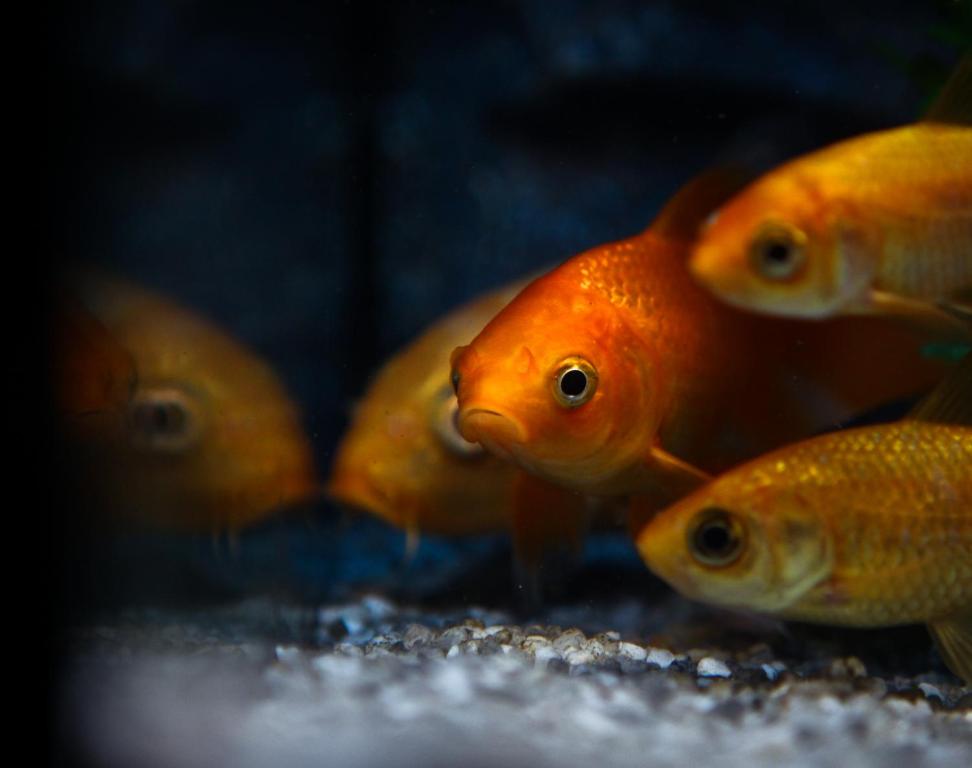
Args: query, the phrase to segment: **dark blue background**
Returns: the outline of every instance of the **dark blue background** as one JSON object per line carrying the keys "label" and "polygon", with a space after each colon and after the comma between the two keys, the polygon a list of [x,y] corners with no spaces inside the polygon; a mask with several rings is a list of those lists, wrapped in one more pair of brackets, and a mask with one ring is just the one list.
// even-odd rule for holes
{"label": "dark blue background", "polygon": [[629,236],[644,227],[668,196],[692,174],[721,159],[743,157],[762,165],[850,134],[914,120],[968,38],[969,2],[786,2],[510,0],[487,2],[236,3],[194,0],[63,3],[50,21],[50,180],[46,202],[55,258],[99,263],[202,310],[273,363],[302,407],[323,474],[354,400],[380,362],[447,309],[489,288],[600,243]]}

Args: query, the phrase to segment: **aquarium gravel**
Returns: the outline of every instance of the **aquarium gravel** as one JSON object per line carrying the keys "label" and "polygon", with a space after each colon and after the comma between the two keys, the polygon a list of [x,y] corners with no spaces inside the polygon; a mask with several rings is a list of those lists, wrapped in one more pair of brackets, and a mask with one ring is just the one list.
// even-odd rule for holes
{"label": "aquarium gravel", "polygon": [[[63,721],[80,753],[105,766],[481,766],[600,766],[769,765],[958,766],[972,758],[972,694],[942,672],[909,676],[872,674],[858,656],[832,656],[805,661],[778,658],[765,642],[730,651],[717,645],[684,649],[662,648],[613,629],[590,634],[575,627],[520,623],[504,612],[473,609],[456,612],[411,609],[373,595],[345,603],[303,610],[257,600],[200,613],[131,612],[75,632],[63,699]],[[284,628],[300,641],[281,643],[265,639]],[[620,623],[632,608],[620,603],[613,614]]]}

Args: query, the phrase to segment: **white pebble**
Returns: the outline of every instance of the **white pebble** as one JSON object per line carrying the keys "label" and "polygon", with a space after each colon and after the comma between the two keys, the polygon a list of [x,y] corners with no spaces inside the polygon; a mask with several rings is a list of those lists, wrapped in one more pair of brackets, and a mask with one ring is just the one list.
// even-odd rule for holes
{"label": "white pebble", "polygon": [[940,690],[935,686],[929,683],[921,682],[918,686],[926,698],[936,698],[944,702],[944,698]]}
{"label": "white pebble", "polygon": [[586,650],[592,655],[597,656],[604,655],[605,651],[604,645],[600,642],[596,640],[589,640],[586,646]]}
{"label": "white pebble", "polygon": [[645,660],[648,655],[648,653],[643,647],[633,643],[621,642],[619,646],[619,652],[623,655],[633,660],[639,661]]}
{"label": "white pebble", "polygon": [[595,658],[594,654],[587,650],[583,649],[571,649],[566,652],[564,658],[571,666],[583,664],[590,664],[594,662]]}
{"label": "white pebble", "polygon": [[371,617],[375,619],[384,619],[391,615],[395,612],[395,606],[391,602],[380,596],[376,595],[365,595],[361,601],[362,605]]}
{"label": "white pebble", "polygon": [[301,652],[299,648],[295,646],[276,645],[275,652],[276,659],[282,663],[290,665],[296,664],[300,658]]}
{"label": "white pebble", "polygon": [[654,664],[663,669],[667,669],[672,663],[675,657],[671,652],[665,649],[656,648],[652,648],[648,651],[646,661],[649,663]]}
{"label": "white pebble", "polygon": [[697,669],[697,675],[705,677],[721,677],[725,678],[731,676],[731,672],[728,666],[723,662],[712,657],[705,657],[698,662]]}
{"label": "white pebble", "polygon": [[534,654],[535,660],[544,662],[560,658],[559,652],[551,646],[547,645],[543,645],[536,647]]}

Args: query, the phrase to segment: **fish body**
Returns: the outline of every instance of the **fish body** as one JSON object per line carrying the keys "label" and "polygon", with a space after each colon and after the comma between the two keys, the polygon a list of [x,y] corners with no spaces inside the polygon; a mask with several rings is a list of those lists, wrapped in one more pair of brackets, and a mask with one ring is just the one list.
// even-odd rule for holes
{"label": "fish body", "polygon": [[954,110],[943,105],[926,121],[851,138],[785,163],[747,186],[709,218],[693,250],[690,268],[698,280],[721,299],[736,306],[763,313],[818,319],[843,314],[880,313],[934,316],[936,304],[972,306],[972,106],[972,63],[964,62],[940,101],[956,104]]}
{"label": "fish body", "polygon": [[656,515],[637,535],[637,546],[648,567],[687,597],[721,605],[770,613],[789,619],[861,627],[927,623],[936,635],[951,666],[968,680],[972,671],[972,644],[961,650],[972,638],[972,426],[966,423],[934,423],[921,417],[825,434],[777,450],[735,468]]}
{"label": "fish body", "polygon": [[454,347],[477,333],[526,283],[521,280],[482,296],[446,314],[395,355],[377,372],[367,391],[354,408],[352,422],[338,447],[327,485],[327,493],[339,502],[367,511],[408,532],[414,543],[422,532],[440,535],[470,535],[511,532],[515,551],[522,565],[538,564],[545,552],[565,545],[576,550],[592,516],[607,517],[580,497],[530,476],[515,465],[485,451],[479,444],[465,440],[458,430],[456,396],[449,378],[449,356]]}
{"label": "fish body", "polygon": [[[89,344],[84,364],[71,363],[65,368],[86,371],[85,380],[119,380],[125,384],[125,397],[103,398],[102,409],[114,414],[112,430],[89,431],[74,441],[75,455],[85,468],[85,483],[114,520],[168,529],[211,532],[233,531],[260,520],[278,508],[313,497],[318,492],[310,444],[300,424],[300,415],[274,371],[252,352],[195,313],[131,283],[99,275],[84,274],[69,283],[85,310],[76,317],[93,320],[110,344]],[[126,379],[129,369],[116,363],[119,357],[94,354],[104,349],[125,351],[123,359],[129,361],[135,379]],[[104,391],[119,392],[120,383],[114,382]],[[85,338],[103,338],[85,331]]]}
{"label": "fish body", "polygon": [[529,472],[578,491],[601,495],[655,494],[668,501],[701,483],[711,473],[877,404],[931,386],[943,369],[920,359],[915,339],[882,321],[860,318],[819,325],[762,318],[725,306],[699,287],[685,268],[694,228],[711,209],[710,179],[702,178],[682,190],[647,231],[633,238],[580,254],[530,284],[467,345],[453,353],[453,373],[458,392],[460,432],[495,453],[514,460]]}

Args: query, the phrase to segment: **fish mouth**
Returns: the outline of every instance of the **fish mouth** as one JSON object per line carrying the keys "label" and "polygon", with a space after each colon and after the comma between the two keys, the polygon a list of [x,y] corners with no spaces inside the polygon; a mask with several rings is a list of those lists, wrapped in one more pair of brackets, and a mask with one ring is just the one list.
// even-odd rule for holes
{"label": "fish mouth", "polygon": [[642,560],[653,573],[684,595],[691,598],[698,596],[698,591],[685,558],[679,547],[680,542],[657,526],[658,515],[640,527],[635,536],[636,548]]}
{"label": "fish mouth", "polygon": [[458,415],[458,428],[463,438],[470,442],[479,442],[490,452],[512,460],[513,447],[526,441],[526,431],[517,421],[495,410],[481,407],[462,408]]}
{"label": "fish mouth", "polygon": [[333,473],[324,491],[328,497],[337,503],[365,511],[382,518],[394,524],[398,524],[399,511],[394,499],[381,488],[367,472],[342,470]]}

